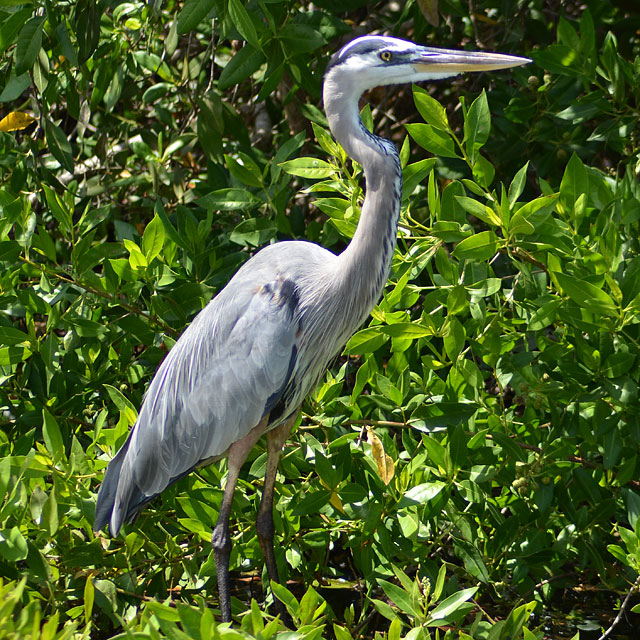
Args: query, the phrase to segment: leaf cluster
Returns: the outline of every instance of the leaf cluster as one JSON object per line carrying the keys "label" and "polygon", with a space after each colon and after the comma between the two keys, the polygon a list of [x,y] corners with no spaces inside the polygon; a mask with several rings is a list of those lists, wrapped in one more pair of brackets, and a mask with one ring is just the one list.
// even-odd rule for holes
{"label": "leaf cluster", "polygon": [[[570,4],[477,2],[443,1],[437,25],[425,2],[365,6],[361,0],[294,2],[217,0],[158,3],[78,1],[21,3],[0,5],[0,599],[0,637],[12,638],[338,638],[543,638],[545,613],[572,589],[597,588],[620,600],[638,586],[639,555],[640,205],[638,13],[600,0]],[[321,77],[329,54],[354,32],[384,31],[437,46],[474,46],[532,56],[533,66],[421,88],[372,92],[362,115],[364,123],[396,141],[405,171],[399,241],[384,298],[303,407],[302,418],[283,456],[276,497],[277,559],[284,586],[271,585],[296,625],[291,633],[267,613],[270,602],[254,525],[267,452],[257,446],[243,472],[233,509],[234,628],[215,624],[215,567],[209,541],[221,501],[225,462],[205,468],[175,483],[116,540],[92,535],[94,500],[106,466],[133,426],[147,383],[183,328],[258,248],[275,240],[305,238],[339,251],[354,234],[365,192],[360,169],[330,136],[320,108]],[[617,617],[605,598],[602,626]]]}

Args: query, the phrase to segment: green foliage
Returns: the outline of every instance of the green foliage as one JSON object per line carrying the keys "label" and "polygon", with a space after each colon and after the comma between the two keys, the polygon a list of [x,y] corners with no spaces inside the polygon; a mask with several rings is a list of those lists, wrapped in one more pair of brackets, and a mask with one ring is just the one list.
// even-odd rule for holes
{"label": "green foliage", "polygon": [[[304,406],[302,420],[283,456],[276,497],[277,561],[286,586],[273,585],[302,638],[540,638],[543,608],[564,589],[598,585],[621,597],[638,586],[640,311],[639,13],[594,0],[578,16],[569,9],[558,21],[541,2],[503,4],[447,2],[440,27],[429,26],[417,2],[363,9],[363,1],[256,2],[192,0],[169,4],[72,2],[0,5],[0,116],[18,114],[0,122],[0,405],[0,638],[284,638],[292,635],[242,590],[232,603],[237,625],[216,625],[215,570],[209,542],[220,504],[225,462],[202,469],[168,488],[117,540],[92,535],[94,501],[105,467],[134,424],[146,385],[183,328],[258,247],[280,239],[303,237],[339,251],[354,234],[364,194],[361,172],[331,137],[319,107],[322,71],[331,51],[358,25],[365,33],[411,24],[398,35],[443,47],[476,40],[491,49],[532,56],[535,64],[513,70],[384,93],[385,126],[400,149],[405,175],[399,241],[385,297]],[[244,472],[233,508],[234,544],[230,565],[259,588],[262,560],[253,525],[267,453],[258,446]],[[383,109],[365,107],[362,120],[371,127]]]}

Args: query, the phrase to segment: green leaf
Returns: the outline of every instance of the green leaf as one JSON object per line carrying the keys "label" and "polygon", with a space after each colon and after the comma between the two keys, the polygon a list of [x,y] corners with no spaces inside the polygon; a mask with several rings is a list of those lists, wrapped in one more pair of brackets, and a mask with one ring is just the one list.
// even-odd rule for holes
{"label": "green leaf", "polygon": [[62,129],[48,119],[44,117],[44,129],[48,148],[56,160],[68,171],[73,173],[74,169],[74,162],[71,145]]}
{"label": "green leaf", "polygon": [[42,40],[43,28],[46,16],[39,16],[29,19],[21,30],[17,40],[17,44],[15,52],[15,72],[18,76],[31,70],[35,62],[42,45]]}
{"label": "green leaf", "polygon": [[424,89],[414,84],[413,89],[414,101],[419,113],[428,125],[445,132],[450,132],[450,127],[445,108]]}
{"label": "green leaf", "polygon": [[228,7],[229,15],[233,24],[243,38],[252,46],[257,50],[261,50],[261,47],[256,29],[250,15],[245,8],[241,0],[228,0]]}
{"label": "green leaf", "polygon": [[467,292],[471,297],[473,303],[479,298],[489,297],[498,292],[502,287],[502,280],[498,278],[487,278],[487,279],[468,285],[465,288]]}
{"label": "green leaf", "polygon": [[347,629],[334,623],[333,625],[334,635],[337,640],[353,640],[353,637]]}
{"label": "green leaf", "polygon": [[265,61],[265,57],[261,51],[248,44],[241,49],[231,58],[222,71],[218,80],[218,86],[221,91],[240,83],[257,71]]}
{"label": "green leaf", "polygon": [[185,238],[180,235],[167,216],[161,201],[159,198],[156,202],[154,209],[155,216],[159,217],[163,225],[164,230],[169,237],[176,245],[185,249],[189,250],[189,245]]}
{"label": "green leaf", "polygon": [[299,605],[294,595],[284,586],[271,580],[270,584],[274,595],[278,600],[284,604],[287,610],[294,619],[298,617]]}
{"label": "green leaf", "polygon": [[448,597],[440,603],[430,612],[429,616],[434,622],[438,622],[456,613],[461,605],[472,597],[479,588],[475,587],[461,590]]}
{"label": "green leaf", "polygon": [[460,157],[456,150],[454,141],[448,133],[429,124],[420,124],[410,124],[406,125],[407,130],[413,139],[422,147],[434,155],[451,158],[458,158]]}
{"label": "green leaf", "polygon": [[4,53],[5,50],[16,42],[19,33],[33,12],[33,8],[25,8],[14,12],[3,20],[0,26],[0,54]]}
{"label": "green leaf", "polygon": [[72,44],[66,22],[62,21],[55,27],[55,33],[65,58],[73,68],[78,66],[78,58],[77,51],[73,44]]}
{"label": "green leaf", "polygon": [[628,373],[636,359],[636,355],[633,353],[625,351],[618,351],[608,356],[604,363],[603,372],[607,378],[618,378]]}
{"label": "green leaf", "polygon": [[456,194],[455,199],[464,209],[464,210],[490,225],[495,226],[501,226],[501,220],[498,214],[490,207],[473,198],[465,196],[457,196]]}
{"label": "green leaf", "polygon": [[153,219],[147,225],[144,231],[142,241],[142,250],[145,256],[147,263],[150,264],[160,253],[164,245],[165,233],[163,223],[159,216],[156,213]]}
{"label": "green leaf", "polygon": [[372,597],[371,601],[378,612],[383,616],[389,620],[393,621],[398,619],[398,615],[390,605],[383,601],[373,598]]}
{"label": "green leaf", "polygon": [[440,494],[446,487],[446,483],[439,481],[432,481],[434,482],[425,483],[414,486],[405,493],[397,504],[397,508],[401,509],[421,504],[425,504]]}
{"label": "green leaf", "polygon": [[26,540],[18,527],[16,526],[11,528],[0,530],[0,555],[6,560],[13,564],[25,559],[28,554],[28,546]]}
{"label": "green leaf", "polygon": [[318,513],[320,509],[327,505],[331,496],[331,490],[321,489],[320,490],[307,494],[303,499],[298,501],[291,514],[295,516],[305,515],[313,513]]}
{"label": "green leaf", "polygon": [[291,22],[284,25],[277,35],[288,55],[295,54],[309,53],[318,49],[327,43],[321,33],[316,29],[309,25],[300,24]]}
{"label": "green leaf", "polygon": [[466,571],[472,576],[485,584],[489,584],[490,580],[489,574],[485,563],[479,550],[475,547],[473,543],[462,539],[454,539],[454,548],[458,556],[462,561]]}
{"label": "green leaf", "polygon": [[10,346],[6,347],[0,347],[0,366],[10,366],[18,364],[23,361],[28,359],[32,354],[32,350],[25,346]]}
{"label": "green leaf", "polygon": [[22,247],[14,240],[3,240],[0,244],[0,262],[15,263],[22,251]]}
{"label": "green leaf", "polygon": [[272,220],[265,218],[250,218],[236,226],[229,237],[230,241],[243,246],[258,247],[268,243],[277,236],[277,230]]}
{"label": "green leaf", "polygon": [[[531,615],[537,606],[537,602],[530,602],[521,605],[513,609],[505,622],[501,635],[502,638],[518,638],[521,632],[527,631],[523,628],[525,623],[529,621]],[[527,634],[523,633],[523,639],[527,640]],[[530,636],[532,640],[536,637],[531,632]]]}
{"label": "green leaf", "polygon": [[[126,75],[125,66],[121,64],[117,66],[107,89],[104,95],[103,100],[106,110],[110,112],[118,102],[124,88]],[[148,156],[152,156],[151,152]]]}
{"label": "green leaf", "polygon": [[[111,580],[103,579],[93,579],[95,595],[95,603],[106,612],[111,615],[115,614],[118,608],[118,602],[116,590],[116,585]],[[149,601],[146,606],[156,615],[158,619],[165,619],[163,616],[167,615],[165,610],[169,610],[171,614],[175,614],[176,619],[179,619],[177,612],[169,607],[165,607],[161,604],[156,602]]]}
{"label": "green leaf", "polygon": [[12,72],[0,95],[0,103],[5,102],[11,102],[18,99],[31,84],[31,79],[29,73],[25,73],[17,76]]}
{"label": "green leaf", "polygon": [[392,583],[382,579],[378,579],[378,584],[380,585],[387,596],[402,612],[413,617],[416,617],[420,614],[414,609],[411,597],[409,593],[401,587]]}
{"label": "green leaf", "polygon": [[611,316],[617,315],[617,307],[614,301],[606,292],[586,281],[557,272],[553,272],[551,277],[555,278],[563,293],[570,298],[580,306],[594,313],[600,313]]}
{"label": "green leaf", "polygon": [[464,124],[464,141],[467,153],[470,157],[474,165],[475,163],[478,150],[486,143],[489,137],[491,125],[491,120],[486,92],[484,90],[474,101],[471,105],[467,113]]}
{"label": "green leaf", "polygon": [[528,160],[523,167],[517,172],[509,187],[508,196],[509,203],[512,205],[518,200],[524,189],[526,182],[527,172],[529,164]]}
{"label": "green leaf", "polygon": [[320,159],[308,157],[302,157],[280,163],[279,166],[286,172],[292,175],[313,179],[326,178],[332,176],[337,172],[337,168],[332,164],[326,161]]}
{"label": "green leaf", "polygon": [[208,210],[219,211],[231,211],[252,209],[262,204],[262,201],[255,196],[249,191],[244,189],[230,188],[225,188],[208,193],[197,201],[198,205]]}
{"label": "green leaf", "polygon": [[46,184],[43,184],[44,194],[51,213],[60,225],[62,231],[65,235],[70,236],[72,231],[72,212],[69,211],[65,203],[60,198],[57,193]]}
{"label": "green leaf", "polygon": [[456,317],[452,315],[447,320],[442,330],[444,347],[448,357],[452,362],[456,361],[464,347],[466,335],[464,327]]}
{"label": "green leaf", "polygon": [[567,213],[572,212],[578,199],[585,194],[589,194],[589,178],[585,167],[578,155],[574,151],[566,167],[560,186],[559,193],[559,202]]}
{"label": "green leaf", "polygon": [[557,316],[557,312],[562,303],[560,299],[554,299],[546,302],[533,313],[529,321],[528,328],[532,331],[538,331],[552,324],[555,320]]}
{"label": "green leaf", "polygon": [[53,415],[49,413],[46,408],[42,408],[43,424],[43,437],[47,448],[52,458],[54,465],[61,461],[64,456],[64,445],[61,432],[57,422]]}
{"label": "green leaf", "polygon": [[215,7],[215,0],[185,0],[178,16],[177,27],[177,32],[181,35],[194,30]]}
{"label": "green leaf", "polygon": [[89,624],[91,620],[93,610],[95,591],[93,583],[93,578],[89,575],[86,579],[85,583],[84,592],[84,612],[85,624]]}
{"label": "green leaf", "polygon": [[335,142],[330,133],[327,129],[312,121],[312,126],[316,140],[323,150],[328,154],[332,156],[338,156],[340,153],[340,146]]}
{"label": "green leaf", "polygon": [[12,327],[0,326],[0,345],[6,345],[11,346],[22,345],[27,346],[31,344],[31,341],[29,335],[19,329]]}
{"label": "green leaf", "polygon": [[80,64],[84,64],[92,55],[98,46],[100,35],[100,21],[103,9],[98,3],[91,0],[79,0],[75,7],[76,21],[76,34],[78,41],[78,56]]}
{"label": "green leaf", "polygon": [[238,160],[230,155],[224,154],[225,163],[229,171],[233,177],[239,180],[245,185],[258,188],[262,188],[263,184],[262,174],[255,163],[251,164],[248,157],[243,158],[244,162],[242,163]]}
{"label": "green leaf", "polygon": [[402,197],[403,201],[408,199],[412,195],[414,191],[432,171],[437,162],[437,158],[427,158],[410,164],[404,168],[403,174]]}
{"label": "green leaf", "polygon": [[351,207],[350,201],[342,198],[316,198],[313,204],[324,213],[331,218],[344,219],[347,212]]}
{"label": "green leaf", "polygon": [[138,414],[136,409],[132,403],[116,388],[108,384],[103,385],[107,391],[111,399],[119,410],[120,412],[124,414],[129,424],[134,424],[137,419]]}
{"label": "green leaf", "polygon": [[555,205],[558,195],[558,193],[546,196],[541,196],[525,204],[519,208],[512,217],[509,223],[509,232],[512,234],[529,234],[536,230],[539,232],[544,224],[548,219]]}
{"label": "green leaf", "polygon": [[459,259],[484,261],[490,259],[496,254],[499,244],[499,239],[493,231],[484,231],[473,235],[459,242],[453,252],[454,256]]}
{"label": "green leaf", "polygon": [[129,262],[132,269],[135,272],[146,269],[148,262],[141,250],[136,243],[126,238],[122,241],[129,254]]}
{"label": "green leaf", "polygon": [[640,495],[630,488],[625,491],[626,496],[627,516],[631,527],[636,530],[638,521],[640,518]]}
{"label": "green leaf", "polygon": [[380,331],[385,334],[394,338],[407,339],[415,339],[423,337],[436,335],[437,331],[435,327],[422,324],[407,322],[401,322],[393,324],[381,326]]}
{"label": "green leaf", "polygon": [[171,71],[167,64],[159,55],[145,51],[134,51],[132,55],[137,62],[144,68],[152,74],[156,74],[166,81],[170,81],[173,79]]}
{"label": "green leaf", "polygon": [[495,176],[495,168],[492,163],[488,161],[485,157],[478,153],[477,152],[473,166],[473,176],[477,183],[486,189],[488,189],[490,185],[493,181]]}
{"label": "green leaf", "polygon": [[362,330],[353,335],[345,347],[345,352],[353,354],[363,354],[372,353],[378,350],[384,344],[388,341],[388,336],[383,333],[381,326],[374,326]]}

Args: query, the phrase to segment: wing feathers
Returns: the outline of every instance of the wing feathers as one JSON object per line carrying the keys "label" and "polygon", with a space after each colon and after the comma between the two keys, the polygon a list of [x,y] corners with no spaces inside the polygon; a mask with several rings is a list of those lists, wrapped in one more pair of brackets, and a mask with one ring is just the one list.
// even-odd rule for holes
{"label": "wing feathers", "polygon": [[110,532],[115,535],[124,520],[132,520],[146,503],[175,480],[205,461],[223,455],[233,443],[248,433],[280,399],[293,371],[297,352],[296,339],[298,324],[298,297],[293,280],[277,278],[260,286],[228,286],[198,315],[167,356],[150,385],[137,422],[127,442],[110,464],[98,497],[95,526],[97,531],[110,521]]}

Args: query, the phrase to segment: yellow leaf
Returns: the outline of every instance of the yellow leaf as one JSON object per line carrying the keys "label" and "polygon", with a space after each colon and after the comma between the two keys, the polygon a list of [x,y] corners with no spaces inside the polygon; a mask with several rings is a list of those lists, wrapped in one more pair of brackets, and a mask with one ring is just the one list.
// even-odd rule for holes
{"label": "yellow leaf", "polygon": [[15,112],[11,112],[0,121],[0,131],[7,132],[24,129],[37,120],[34,117],[26,113],[13,111]]}
{"label": "yellow leaf", "polygon": [[389,484],[393,477],[395,472],[395,466],[393,461],[389,455],[385,452],[381,440],[376,436],[371,427],[367,426],[367,440],[372,448],[372,455],[377,466],[379,475],[385,485]]}
{"label": "yellow leaf", "polygon": [[344,508],[340,498],[338,494],[334,491],[331,495],[329,501],[331,505],[343,514],[345,514]]}

